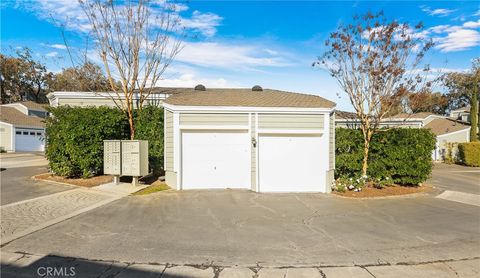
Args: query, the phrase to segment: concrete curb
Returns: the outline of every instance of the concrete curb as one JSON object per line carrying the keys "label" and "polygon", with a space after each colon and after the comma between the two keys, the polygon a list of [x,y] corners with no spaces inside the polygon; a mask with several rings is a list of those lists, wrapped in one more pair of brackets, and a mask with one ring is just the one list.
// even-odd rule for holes
{"label": "concrete curb", "polygon": [[2,252],[1,261],[7,271],[9,266],[27,267],[42,259],[55,259],[57,265],[90,265],[87,263],[102,264],[107,265],[111,268],[115,267],[120,270],[111,277],[128,277],[136,271],[140,271],[134,277],[141,277],[141,273],[157,272],[161,275],[165,273],[177,277],[260,277],[375,277],[418,277],[449,277],[453,276],[460,277],[476,277],[480,272],[480,257],[470,258],[412,263],[407,263],[363,265],[327,265],[283,266],[263,266],[259,264],[242,266],[238,265],[216,265],[212,263],[199,265],[191,264],[179,264],[148,262],[127,262],[112,260],[96,260],[81,258],[33,254],[25,252]]}

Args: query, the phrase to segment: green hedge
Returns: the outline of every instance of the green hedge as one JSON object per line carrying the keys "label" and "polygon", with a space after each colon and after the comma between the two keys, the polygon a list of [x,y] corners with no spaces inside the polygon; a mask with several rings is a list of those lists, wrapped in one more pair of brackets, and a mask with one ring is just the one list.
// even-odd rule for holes
{"label": "green hedge", "polygon": [[468,143],[459,143],[458,146],[458,153],[459,159],[464,165],[476,167],[480,167],[480,142],[470,142]]}
{"label": "green hedge", "polygon": [[[406,185],[415,185],[424,182],[430,175],[432,168],[431,154],[434,149],[436,140],[435,135],[426,129],[417,129],[399,128],[395,129],[381,130],[373,136],[370,148],[368,176],[374,178],[383,178],[387,177],[392,178],[394,183]],[[335,137],[336,139],[336,162],[335,177],[358,177],[361,172],[361,168],[363,157],[363,137],[360,130],[337,128]]]}
{"label": "green hedge", "polygon": [[46,156],[49,162],[50,171],[56,175],[68,177],[88,177],[102,173],[103,169],[103,140],[110,139],[128,139],[129,135],[127,118],[119,109],[104,107],[90,107],[84,108],[63,106],[56,108],[50,108],[49,111],[52,115],[46,119]]}
{"label": "green hedge", "polygon": [[[130,139],[130,133],[126,116],[119,109],[104,107],[85,107],[87,108],[62,106],[57,108],[50,108],[51,115],[46,122],[46,154],[51,172],[57,175],[68,177],[88,177],[103,173],[103,140],[114,139]],[[161,173],[163,169],[163,109],[155,106],[145,106],[141,112],[135,111],[136,139],[149,140],[149,158],[150,170],[157,174]]]}
{"label": "green hedge", "polygon": [[136,128],[135,133],[135,139],[142,140],[148,140],[149,144],[149,164],[150,170],[156,174],[161,174],[163,169],[164,151],[164,113],[163,109],[156,106],[146,106],[136,115],[135,124]]}

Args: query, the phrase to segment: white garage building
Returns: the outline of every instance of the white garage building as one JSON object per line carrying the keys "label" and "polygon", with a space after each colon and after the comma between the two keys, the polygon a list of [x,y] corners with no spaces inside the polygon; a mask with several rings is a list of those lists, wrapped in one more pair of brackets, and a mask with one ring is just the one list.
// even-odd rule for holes
{"label": "white garage building", "polygon": [[334,170],[334,103],[318,96],[263,89],[257,86],[251,89],[206,89],[202,86],[196,86],[200,88],[193,92],[174,95],[164,101],[165,115],[165,157],[166,183],[174,189],[197,189],[226,188],[247,189],[259,192],[329,192]]}
{"label": "white garage building", "polygon": [[7,152],[32,151],[44,151],[45,143],[44,144],[45,129],[44,118],[47,114],[47,112],[42,105],[29,101],[28,101],[9,104],[0,105],[0,147]]}

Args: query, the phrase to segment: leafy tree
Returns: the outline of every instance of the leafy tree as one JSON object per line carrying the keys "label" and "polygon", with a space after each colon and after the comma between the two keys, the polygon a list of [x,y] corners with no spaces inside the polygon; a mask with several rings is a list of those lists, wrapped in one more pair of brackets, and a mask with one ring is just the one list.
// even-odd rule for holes
{"label": "leafy tree", "polygon": [[448,98],[443,94],[439,92],[432,92],[429,90],[421,92],[415,93],[410,93],[408,96],[408,107],[410,111],[414,113],[423,112],[429,112],[437,114],[444,115],[447,113],[448,105]]}
{"label": "leafy tree", "polygon": [[447,73],[442,78],[444,85],[448,88],[449,92],[448,95],[450,108],[453,109],[469,104],[471,108],[470,109],[471,124],[470,141],[478,141],[479,113],[479,104],[480,70],[480,58],[476,58],[473,62],[472,68],[469,72],[463,73],[459,72]]}
{"label": "leafy tree", "polygon": [[33,59],[31,52],[28,48],[23,48],[23,49],[16,51],[17,57],[13,57],[0,54],[0,60],[1,68],[0,79],[1,99],[2,103],[6,103],[24,100],[32,100],[36,102],[42,103],[46,102],[46,95],[49,91],[48,84],[53,74],[47,70],[45,65]]}
{"label": "leafy tree", "polygon": [[103,92],[111,90],[108,80],[99,66],[91,62],[86,61],[83,65],[75,67],[66,68],[62,70],[62,72],[55,74],[52,79],[50,85],[51,89],[55,91],[82,91]]}
{"label": "leafy tree", "polygon": [[327,51],[313,65],[324,66],[336,80],[347,95],[359,119],[364,141],[363,151],[362,176],[367,174],[369,151],[372,137],[377,131],[378,126],[382,119],[387,116],[397,102],[398,92],[402,89],[413,92],[422,91],[418,88],[431,85],[420,74],[428,71],[428,67],[420,68],[420,64],[426,52],[433,46],[433,42],[425,39],[421,35],[424,26],[420,23],[415,26],[411,26],[407,23],[400,23],[395,20],[387,21],[382,12],[376,14],[368,13],[361,17],[354,17],[354,24],[341,24],[336,31],[332,33],[326,43]]}

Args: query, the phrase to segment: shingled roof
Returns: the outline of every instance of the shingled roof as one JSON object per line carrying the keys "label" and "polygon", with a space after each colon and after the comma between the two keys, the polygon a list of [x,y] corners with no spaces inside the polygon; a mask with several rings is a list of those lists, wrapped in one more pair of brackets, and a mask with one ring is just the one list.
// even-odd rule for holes
{"label": "shingled roof", "polygon": [[30,127],[35,127],[44,128],[45,125],[42,118],[34,116],[28,116],[24,114],[16,109],[12,107],[0,106],[0,121],[5,122],[11,124],[15,126]]}
{"label": "shingled roof", "polygon": [[193,89],[184,89],[181,94],[174,94],[165,100],[165,103],[173,105],[198,106],[217,106],[250,107],[287,107],[310,108],[333,108],[335,103],[319,96],[268,89],[264,89],[261,91],[252,91],[252,89],[208,89],[205,91],[196,91]]}
{"label": "shingled roof", "polygon": [[441,135],[457,131],[463,130],[469,128],[469,126],[458,122],[454,120],[443,118],[438,118],[440,119],[435,119],[430,122],[426,125],[423,127],[429,129],[436,135]]}

